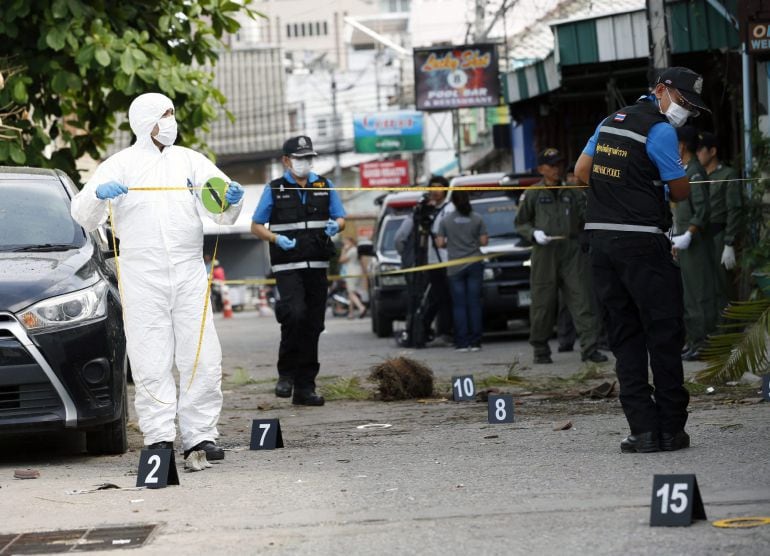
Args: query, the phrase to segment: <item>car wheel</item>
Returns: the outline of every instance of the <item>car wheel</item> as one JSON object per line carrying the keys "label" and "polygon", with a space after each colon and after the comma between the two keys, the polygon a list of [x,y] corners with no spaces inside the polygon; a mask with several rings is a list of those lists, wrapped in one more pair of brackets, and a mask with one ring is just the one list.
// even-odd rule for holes
{"label": "car wheel", "polygon": [[106,454],[122,454],[126,452],[128,448],[127,430],[128,414],[128,400],[126,384],[124,383],[123,387],[122,404],[122,409],[120,418],[104,425],[99,429],[86,432],[86,448],[89,454],[95,455]]}
{"label": "car wheel", "polygon": [[371,328],[372,332],[376,335],[378,334],[378,329],[379,321],[375,316],[377,313],[377,307],[375,303],[375,298],[372,296],[370,300],[369,311],[372,316],[371,321]]}
{"label": "car wheel", "polygon": [[376,327],[376,333],[377,337],[382,338],[391,337],[393,334],[393,320],[389,319],[385,317],[380,314],[372,314],[372,320],[377,320],[376,326],[373,323],[373,327]]}

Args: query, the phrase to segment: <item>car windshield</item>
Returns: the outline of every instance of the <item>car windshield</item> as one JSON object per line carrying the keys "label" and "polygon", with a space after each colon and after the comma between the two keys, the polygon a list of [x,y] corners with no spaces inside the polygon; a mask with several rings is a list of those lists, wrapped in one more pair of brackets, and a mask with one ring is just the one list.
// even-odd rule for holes
{"label": "car windshield", "polygon": [[516,213],[516,204],[514,200],[508,198],[480,199],[472,202],[473,209],[481,215],[485,222],[488,234],[490,238],[499,237],[513,238],[518,236],[515,229],[514,221]]}
{"label": "car windshield", "polygon": [[66,250],[80,247],[86,242],[84,233],[70,215],[70,200],[60,182],[52,179],[18,179],[4,180],[0,176],[0,191],[2,198],[0,205],[0,251]]}
{"label": "car windshield", "polygon": [[404,220],[407,216],[390,216],[385,218],[381,226],[379,250],[383,256],[391,258],[398,258],[399,256],[395,246],[395,235]]}

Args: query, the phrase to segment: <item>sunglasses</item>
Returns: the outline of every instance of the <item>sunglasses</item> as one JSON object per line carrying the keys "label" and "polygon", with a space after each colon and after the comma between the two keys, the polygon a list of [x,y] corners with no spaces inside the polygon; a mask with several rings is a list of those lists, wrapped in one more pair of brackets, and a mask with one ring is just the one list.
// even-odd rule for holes
{"label": "sunglasses", "polygon": [[672,100],[677,104],[689,111],[692,117],[697,117],[700,113],[699,109],[691,103],[685,99],[683,95],[676,89],[670,87],[666,87],[670,95],[673,90]]}

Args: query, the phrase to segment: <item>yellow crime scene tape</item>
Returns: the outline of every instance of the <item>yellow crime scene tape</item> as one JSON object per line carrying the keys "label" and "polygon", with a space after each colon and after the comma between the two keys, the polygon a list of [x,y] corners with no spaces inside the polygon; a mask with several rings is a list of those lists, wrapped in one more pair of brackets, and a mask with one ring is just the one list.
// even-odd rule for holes
{"label": "yellow crime scene tape", "polygon": [[[465,191],[500,191],[523,190],[574,189],[587,189],[589,185],[576,185],[480,186],[425,186],[377,187],[332,187],[337,191],[423,192],[460,190]],[[506,254],[504,251],[481,256],[467,257],[450,261],[385,272],[380,275],[393,275],[410,273],[461,265],[487,260]],[[213,279],[213,264],[208,276],[206,295],[193,368],[186,392],[190,388],[197,371]],[[144,187],[129,187],[128,191],[182,191],[203,190],[207,186],[148,186]],[[119,260],[115,236],[114,232],[112,236],[113,252],[116,263],[116,272],[125,330],[125,310]],[[221,282],[230,285],[275,285],[275,278],[263,278],[261,279],[227,280]],[[691,181],[690,184],[760,181],[770,179],[770,177],[760,177],[756,178],[738,178],[732,179]],[[148,389],[140,375],[139,380],[142,386],[151,398],[159,403],[166,404],[176,403],[161,401]],[[329,280],[366,277],[366,273],[352,275],[338,275],[328,276]],[[111,202],[108,200],[110,226],[115,230],[114,219]],[[220,235],[218,231],[215,241],[212,260],[216,259]],[[312,187],[284,187],[284,190],[312,190]],[[566,238],[559,236],[550,238],[557,240]],[[226,207],[221,205],[222,213]]]}
{"label": "yellow crime scene tape", "polygon": [[713,522],[712,525],[719,528],[751,528],[770,524],[770,517],[739,517],[737,518],[733,518],[718,520]]}

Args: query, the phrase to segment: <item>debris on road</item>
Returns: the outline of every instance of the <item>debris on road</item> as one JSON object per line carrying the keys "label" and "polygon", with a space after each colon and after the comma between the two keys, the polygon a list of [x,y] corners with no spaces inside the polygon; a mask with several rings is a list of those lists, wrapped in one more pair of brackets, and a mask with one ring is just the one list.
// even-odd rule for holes
{"label": "debris on road", "polygon": [[581,395],[588,396],[592,399],[598,399],[607,398],[611,396],[615,390],[616,382],[613,381],[612,383],[606,382],[601,383],[600,385],[590,389],[586,390],[580,392]]}
{"label": "debris on road", "polygon": [[393,358],[388,358],[383,363],[373,366],[369,375],[369,379],[377,383],[379,398],[385,401],[401,400],[430,397],[433,393],[434,377],[432,370],[421,363],[409,358],[401,356]]}
{"label": "debris on road", "polygon": [[552,429],[555,431],[559,431],[570,430],[573,426],[573,425],[572,421],[568,420],[567,421],[555,424],[554,428]]}
{"label": "debris on road", "polygon": [[477,391],[477,400],[481,402],[488,402],[489,395],[497,395],[503,393],[499,388],[491,387],[487,388]]}
{"label": "debris on road", "polygon": [[38,470],[30,469],[18,469],[14,471],[14,478],[19,479],[35,479],[40,477],[40,473]]}
{"label": "debris on road", "polygon": [[355,427],[360,430],[377,429],[385,429],[393,427],[391,424],[383,423],[368,423],[370,424],[365,424]]}
{"label": "debris on road", "polygon": [[207,460],[205,450],[197,450],[190,453],[188,457],[185,460],[184,469],[189,472],[201,471],[212,466]]}

